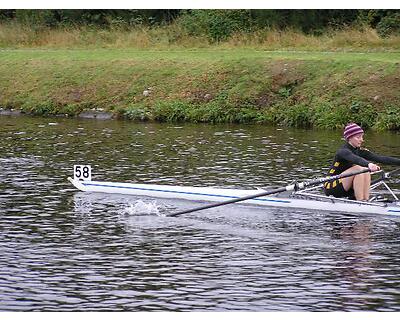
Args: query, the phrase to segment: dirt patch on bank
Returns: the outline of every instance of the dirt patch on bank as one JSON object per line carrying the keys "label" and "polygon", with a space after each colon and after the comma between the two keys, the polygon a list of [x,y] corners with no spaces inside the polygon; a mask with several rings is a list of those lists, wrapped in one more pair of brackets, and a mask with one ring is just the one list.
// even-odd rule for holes
{"label": "dirt patch on bank", "polygon": [[388,104],[397,104],[400,98],[400,90],[399,92],[400,84],[400,72],[399,68],[395,74],[387,75],[382,75],[378,73],[372,74],[367,78],[359,83],[359,85],[354,88],[355,91],[359,96],[364,97],[371,103],[377,106],[381,107]]}

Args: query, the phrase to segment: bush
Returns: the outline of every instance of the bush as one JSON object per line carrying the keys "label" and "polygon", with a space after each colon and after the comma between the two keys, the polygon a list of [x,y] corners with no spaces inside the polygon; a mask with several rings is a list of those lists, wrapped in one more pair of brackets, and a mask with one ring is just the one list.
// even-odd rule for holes
{"label": "bush", "polygon": [[375,125],[376,128],[382,130],[400,130],[400,109],[399,107],[391,106],[387,106],[384,112],[380,113],[378,117],[378,119]]}
{"label": "bush", "polygon": [[188,33],[193,36],[207,36],[211,42],[219,42],[227,39],[234,33],[239,31],[246,32],[251,29],[251,19],[250,10],[193,10],[191,11],[187,11],[179,18],[178,23],[181,24]]}
{"label": "bush", "polygon": [[349,122],[350,117],[348,113],[348,108],[344,106],[335,106],[329,103],[325,102],[314,107],[312,121],[314,126],[319,128],[328,129],[333,129],[342,128],[345,123]]}
{"label": "bush", "polygon": [[369,128],[373,126],[375,122],[378,115],[378,113],[375,108],[371,105],[368,104],[366,105],[359,102],[353,102],[349,109],[349,120],[357,123],[364,128]]}
{"label": "bush", "polygon": [[383,17],[377,26],[377,31],[379,35],[383,37],[387,37],[393,35],[400,35],[400,13],[394,13],[387,16]]}
{"label": "bush", "polygon": [[16,17],[17,21],[28,26],[40,28],[41,27],[53,27],[57,25],[58,21],[54,10],[34,10],[31,9],[27,10],[16,10]]}
{"label": "bush", "polygon": [[312,122],[315,127],[330,129],[341,128],[349,122],[355,122],[365,128],[369,128],[375,125],[378,113],[372,105],[366,104],[359,102],[353,102],[350,106],[346,105],[335,105],[327,103],[323,103],[314,107],[310,112],[312,115]]}
{"label": "bush", "polygon": [[173,102],[159,102],[154,105],[153,114],[155,120],[162,122],[177,122],[185,120],[186,116],[186,109],[188,105],[182,102],[177,101]]}
{"label": "bush", "polygon": [[198,105],[190,109],[187,114],[188,120],[196,123],[200,122],[209,123],[217,123],[224,122],[225,117],[223,115],[223,109],[218,102],[212,102],[202,105]]}
{"label": "bush", "polygon": [[29,102],[23,105],[22,108],[23,111],[33,115],[46,116],[50,115],[54,115],[58,113],[57,110],[56,106],[50,101],[45,101],[41,103],[36,104],[32,104],[31,100]]}
{"label": "bush", "polygon": [[287,126],[296,127],[311,127],[312,125],[313,112],[312,111],[306,104],[296,104],[298,105],[293,105],[289,106],[285,109],[284,110],[282,116],[281,123]]}
{"label": "bush", "polygon": [[118,110],[121,114],[121,111],[124,117],[130,120],[142,121],[146,121],[150,119],[150,114],[147,108],[143,106],[137,105],[130,105],[126,110]]}
{"label": "bush", "polygon": [[70,116],[74,116],[78,114],[82,111],[83,108],[82,105],[78,104],[68,104],[60,106],[58,110],[54,110],[54,113],[58,114],[62,114]]}
{"label": "bush", "polygon": [[187,120],[194,122],[217,123],[251,123],[260,120],[261,116],[257,111],[247,107],[240,108],[236,108],[225,105],[222,101],[214,101],[208,103],[204,105],[198,105],[188,109],[187,112]]}

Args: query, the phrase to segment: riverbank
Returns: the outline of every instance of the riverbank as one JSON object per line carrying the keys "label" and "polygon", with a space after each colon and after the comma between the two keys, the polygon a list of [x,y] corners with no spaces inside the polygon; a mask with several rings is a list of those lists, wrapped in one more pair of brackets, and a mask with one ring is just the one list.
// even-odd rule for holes
{"label": "riverbank", "polygon": [[208,49],[179,50],[95,49],[70,50],[66,49],[8,49],[0,51],[0,107],[37,115],[58,115],[75,116],[89,110],[98,110],[112,114],[116,117],[140,121],[176,121],[220,123],[224,122],[247,123],[264,123],[300,127],[337,128],[349,121],[355,121],[366,127],[388,130],[400,130],[400,52],[339,52],[267,51],[252,49]]}

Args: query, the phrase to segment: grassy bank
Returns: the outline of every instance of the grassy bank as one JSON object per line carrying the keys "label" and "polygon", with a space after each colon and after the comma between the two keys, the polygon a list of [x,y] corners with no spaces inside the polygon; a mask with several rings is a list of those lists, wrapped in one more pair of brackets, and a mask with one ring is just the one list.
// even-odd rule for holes
{"label": "grassy bank", "polygon": [[362,52],[270,51],[251,49],[225,49],[217,47],[204,49],[164,50],[111,49],[7,49],[0,51],[0,107],[20,109],[29,113],[44,115],[60,114],[75,115],[86,109],[100,108],[114,113],[120,117],[136,120],[211,122],[265,123],[291,126],[333,128],[340,127],[350,120],[359,122],[366,127],[400,130],[400,52]]}

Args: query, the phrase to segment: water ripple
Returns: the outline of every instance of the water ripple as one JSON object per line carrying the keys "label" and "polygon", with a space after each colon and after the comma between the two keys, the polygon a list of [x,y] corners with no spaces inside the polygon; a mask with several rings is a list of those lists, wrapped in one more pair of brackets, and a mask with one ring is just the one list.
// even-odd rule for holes
{"label": "water ripple", "polygon": [[[67,119],[14,118],[0,117],[0,311],[399,311],[400,264],[399,219],[301,210],[271,209],[239,205],[222,207],[170,219],[162,215],[195,206],[192,202],[129,196],[81,193],[73,189],[65,178],[72,174],[73,164],[92,164],[94,179],[100,180],[207,186],[227,186],[249,188],[284,184],[292,180],[323,174],[329,166],[332,150],[340,144],[338,132],[319,132],[303,130],[280,130],[258,126],[229,126],[136,124],[128,122],[90,121]],[[391,134],[374,135],[369,133],[371,143],[382,153],[399,149],[398,136]]]}

